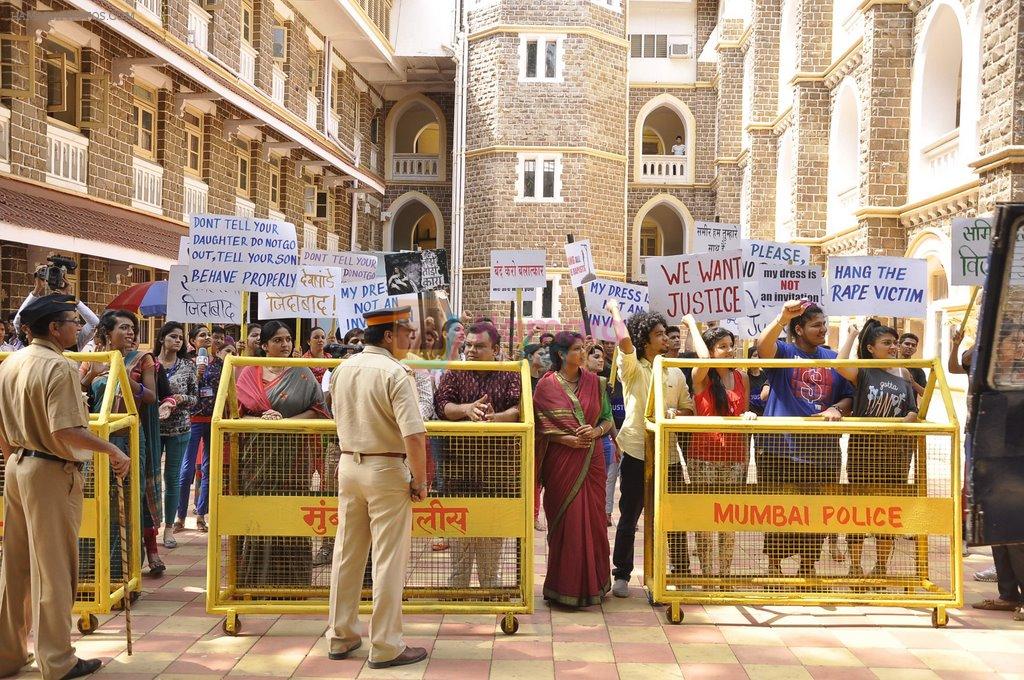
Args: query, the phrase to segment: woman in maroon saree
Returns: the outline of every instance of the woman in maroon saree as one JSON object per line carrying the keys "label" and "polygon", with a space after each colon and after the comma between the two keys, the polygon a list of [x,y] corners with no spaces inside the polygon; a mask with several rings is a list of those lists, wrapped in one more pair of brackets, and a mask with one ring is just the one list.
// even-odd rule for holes
{"label": "woman in maroon saree", "polygon": [[538,425],[541,480],[545,489],[544,508],[548,524],[548,562],[543,594],[546,600],[573,607],[582,607],[598,604],[610,588],[609,546],[604,508],[606,475],[604,457],[595,444],[612,429],[613,421],[607,393],[597,375],[582,368],[585,358],[583,337],[577,333],[561,332],[550,346],[553,370],[540,379],[534,394],[534,404]]}

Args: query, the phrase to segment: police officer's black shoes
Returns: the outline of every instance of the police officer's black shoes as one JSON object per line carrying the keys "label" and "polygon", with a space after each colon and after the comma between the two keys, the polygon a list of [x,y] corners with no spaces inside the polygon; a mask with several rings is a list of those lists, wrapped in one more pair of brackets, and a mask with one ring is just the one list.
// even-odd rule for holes
{"label": "police officer's black shoes", "polygon": [[63,676],[62,680],[69,680],[91,674],[99,670],[102,665],[101,659],[84,659],[78,658],[75,666]]}
{"label": "police officer's black shoes", "polygon": [[425,648],[413,647],[407,647],[400,655],[391,660],[379,662],[369,661],[368,664],[371,669],[379,669],[416,663],[423,660],[428,656]]}
{"label": "police officer's black shoes", "polygon": [[[362,644],[362,640],[357,641],[354,645],[342,651],[334,651],[334,644],[335,640],[331,640],[331,649],[328,655],[329,659],[334,660],[341,660],[345,659],[354,651],[360,648]],[[336,640],[341,643],[340,639]]]}

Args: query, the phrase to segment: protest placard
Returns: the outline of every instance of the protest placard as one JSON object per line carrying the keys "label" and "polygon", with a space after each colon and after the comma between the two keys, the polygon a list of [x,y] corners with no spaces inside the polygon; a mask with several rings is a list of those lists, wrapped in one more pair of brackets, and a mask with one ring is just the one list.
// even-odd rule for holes
{"label": "protest placard", "polygon": [[565,244],[565,250],[572,287],[578,288],[591,281],[596,279],[595,267],[589,240],[581,240]]}
{"label": "protest placard", "polygon": [[977,217],[953,218],[951,226],[952,255],[951,260],[951,285],[967,285],[980,286],[984,285],[988,269],[988,258],[992,237],[992,217]]}
{"label": "protest placard", "polygon": [[821,306],[824,300],[822,288],[823,279],[821,269],[815,266],[792,266],[781,263],[757,262],[753,279],[758,285],[760,305],[766,313],[776,313],[787,301],[795,299],[805,299]]}
{"label": "protest placard", "polygon": [[188,265],[191,259],[188,252],[188,236],[179,236],[178,260],[177,265]]}
{"label": "protest placard", "polygon": [[436,250],[406,251],[385,254],[383,260],[390,295],[404,295],[444,288],[448,285],[448,263],[446,250],[441,249]]}
{"label": "protest placard", "polygon": [[400,306],[399,302],[401,298],[397,296],[386,296],[369,300],[356,301],[339,299],[337,310],[338,325],[342,334],[354,328],[366,328],[363,313],[380,309],[392,309]]}
{"label": "protest placard", "polygon": [[876,315],[890,317],[923,318],[926,314],[927,261],[921,259],[890,257],[878,257],[857,256],[828,258],[829,281],[827,285],[826,312],[848,316],[871,316]]}
{"label": "protest placard", "polygon": [[290,318],[304,318],[313,319],[334,318],[336,311],[336,297],[343,284],[339,269],[328,267],[301,267],[297,269],[298,277],[295,289],[288,293],[260,292],[258,296],[258,314],[261,319]]}
{"label": "protest placard", "polygon": [[649,310],[650,301],[647,287],[610,280],[597,279],[589,281],[584,287],[586,307],[590,322],[592,336],[597,340],[617,341],[612,326],[612,317],[605,309],[607,302],[612,299],[618,301],[621,318],[625,320],[637,313]]}
{"label": "protest placard", "polygon": [[342,281],[368,281],[377,277],[378,267],[378,257],[372,254],[357,252],[334,252],[325,250],[303,249],[300,254],[300,265],[330,267],[341,270]]}
{"label": "protest placard", "polygon": [[449,285],[449,271],[447,251],[443,249],[420,250],[420,291],[432,291],[445,288]]}
{"label": "protest placard", "polygon": [[535,300],[535,295],[531,290],[546,287],[546,252],[542,250],[492,250],[490,256],[490,300],[495,301],[516,300],[516,289],[524,289],[523,300]]}
{"label": "protest placard", "polygon": [[697,321],[707,321],[738,317],[742,315],[742,253],[739,249],[722,253],[704,253],[648,258],[647,265],[651,310],[663,313],[670,322],[677,323],[687,314],[692,314]]}
{"label": "protest placard", "polygon": [[241,295],[235,291],[196,289],[189,282],[189,266],[180,265],[170,265],[168,275],[166,320],[184,323],[242,323]]}
{"label": "protest placard", "polygon": [[766,262],[790,265],[805,266],[810,263],[810,248],[806,246],[775,242],[771,241],[745,239],[741,242],[743,254],[744,279],[752,279],[756,274],[756,265],[760,262]]}
{"label": "protest placard", "polygon": [[705,252],[714,253],[720,253],[740,248],[740,225],[714,222],[705,222],[697,221],[695,227],[694,252],[701,253]]}
{"label": "protest placard", "polygon": [[297,281],[298,254],[295,227],[289,223],[263,219],[218,215],[193,215],[188,241],[189,269],[189,282],[192,288],[203,287],[211,289],[289,293],[294,289]]}

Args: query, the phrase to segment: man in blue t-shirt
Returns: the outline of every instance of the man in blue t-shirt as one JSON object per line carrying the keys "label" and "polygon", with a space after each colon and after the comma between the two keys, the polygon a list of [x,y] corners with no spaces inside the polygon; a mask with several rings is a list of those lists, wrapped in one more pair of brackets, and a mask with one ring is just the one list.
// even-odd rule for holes
{"label": "man in blue t-shirt", "polygon": [[[824,485],[839,483],[842,463],[838,436],[822,435],[780,434],[759,436],[762,451],[757,472],[759,483],[780,487],[765,492],[816,494],[824,493]],[[834,369],[810,366],[806,368],[771,369],[767,371],[770,391],[763,415],[797,417],[821,416],[828,421],[837,421],[852,412],[853,387]],[[821,308],[806,301],[794,300],[786,303],[773,324],[765,328],[757,339],[757,355],[766,359],[835,359],[838,354],[824,346],[827,338],[827,318]],[[765,535],[765,551],[768,555],[770,575],[781,576],[780,561],[797,553],[801,557],[798,576],[812,576],[826,535],[813,533],[797,534],[773,532]],[[787,326],[793,342],[779,341],[778,336]],[[833,560],[838,553],[833,537]]]}

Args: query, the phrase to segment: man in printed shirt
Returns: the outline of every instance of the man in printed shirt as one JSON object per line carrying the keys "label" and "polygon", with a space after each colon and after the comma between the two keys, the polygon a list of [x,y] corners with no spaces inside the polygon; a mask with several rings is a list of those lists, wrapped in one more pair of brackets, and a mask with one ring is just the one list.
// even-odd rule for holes
{"label": "man in printed shirt", "polygon": [[[623,386],[626,415],[616,441],[624,454],[620,464],[620,514],[613,551],[613,596],[629,597],[629,582],[633,569],[635,534],[644,501],[644,470],[646,451],[646,436],[645,417],[655,358],[668,347],[667,322],[659,313],[647,312],[633,315],[627,323],[622,322],[616,301],[609,301],[608,308],[614,319],[613,325],[618,341],[617,371]],[[676,367],[665,371],[665,393],[667,418],[694,414],[693,405],[682,371]],[[684,572],[687,568],[685,543],[680,545],[677,538],[670,547],[674,567]]]}
{"label": "man in printed shirt", "polygon": [[[494,422],[518,422],[520,418],[521,378],[519,372],[449,370],[441,377],[435,396],[435,409],[441,419],[453,421]],[[496,445],[493,441],[471,438],[448,441],[443,473],[445,493],[450,495],[491,498],[516,496],[510,485],[518,481],[508,479],[506,471],[516,469],[519,452],[512,448]],[[498,573],[502,539],[496,538],[450,539],[453,570],[448,584],[456,589],[469,587],[474,560],[477,565],[477,574],[480,588],[493,588],[499,585]],[[469,327],[466,342],[466,360],[471,361],[494,361],[500,345],[500,336],[492,323],[480,322]]]}

